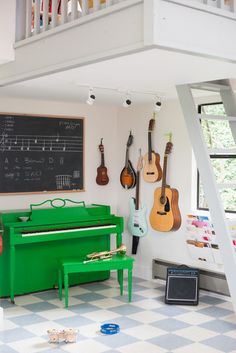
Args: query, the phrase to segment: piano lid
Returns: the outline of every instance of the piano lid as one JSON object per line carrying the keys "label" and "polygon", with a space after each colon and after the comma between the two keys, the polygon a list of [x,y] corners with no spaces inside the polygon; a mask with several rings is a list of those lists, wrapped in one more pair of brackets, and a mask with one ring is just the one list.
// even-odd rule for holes
{"label": "piano lid", "polygon": [[39,204],[30,204],[30,221],[40,221],[45,223],[54,221],[63,220],[70,221],[82,219],[89,219],[95,216],[101,216],[110,215],[110,206],[104,205],[96,205],[98,204],[87,205],[82,201],[78,202],[67,199],[56,198],[51,200],[47,200]]}

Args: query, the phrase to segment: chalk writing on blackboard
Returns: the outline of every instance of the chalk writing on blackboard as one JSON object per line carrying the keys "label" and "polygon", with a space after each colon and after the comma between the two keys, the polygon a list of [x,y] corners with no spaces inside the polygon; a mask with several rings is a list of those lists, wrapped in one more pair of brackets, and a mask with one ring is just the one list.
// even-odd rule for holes
{"label": "chalk writing on blackboard", "polygon": [[83,126],[84,122],[83,118],[28,116],[0,114],[0,193],[5,193],[53,191],[79,190],[83,190]]}

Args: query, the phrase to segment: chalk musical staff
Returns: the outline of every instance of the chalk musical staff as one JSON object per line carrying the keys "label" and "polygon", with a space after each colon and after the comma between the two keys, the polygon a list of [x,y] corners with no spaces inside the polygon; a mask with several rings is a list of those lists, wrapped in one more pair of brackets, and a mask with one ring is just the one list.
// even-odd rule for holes
{"label": "chalk musical staff", "polygon": [[57,190],[70,189],[71,185],[71,180],[72,176],[70,175],[56,175],[56,184]]}
{"label": "chalk musical staff", "polygon": [[0,137],[0,152],[7,151],[27,151],[46,152],[50,151],[55,153],[68,152],[75,152],[82,153],[83,148],[82,137],[76,136],[59,136],[58,134],[54,136],[48,135],[49,136],[31,135],[10,135],[2,134]]}

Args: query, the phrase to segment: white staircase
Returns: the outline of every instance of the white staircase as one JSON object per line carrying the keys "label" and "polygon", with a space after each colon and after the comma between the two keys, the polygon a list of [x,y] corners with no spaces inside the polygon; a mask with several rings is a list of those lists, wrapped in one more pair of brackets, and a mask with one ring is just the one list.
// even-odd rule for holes
{"label": "white staircase", "polygon": [[[197,84],[187,84],[177,86],[177,90],[185,120],[200,175],[209,207],[209,209],[219,245],[220,250],[224,265],[225,272],[235,312],[236,312],[236,258],[235,251],[232,245],[228,224],[220,195],[220,188],[230,187],[235,188],[236,181],[230,185],[226,184],[217,184],[211,163],[210,156],[213,150],[208,150],[204,138],[200,121],[202,119],[227,119],[236,145],[236,100],[230,80],[219,80],[217,81],[205,82]],[[226,114],[226,116],[211,116],[202,114],[198,114],[192,93],[192,89],[206,90],[219,93],[223,103]],[[236,147],[229,152],[236,155]],[[228,154],[228,149],[223,152]]]}

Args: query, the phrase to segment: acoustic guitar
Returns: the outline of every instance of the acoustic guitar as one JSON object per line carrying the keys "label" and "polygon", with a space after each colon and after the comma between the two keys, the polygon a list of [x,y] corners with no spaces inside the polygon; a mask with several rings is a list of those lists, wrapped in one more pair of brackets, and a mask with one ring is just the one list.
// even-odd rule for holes
{"label": "acoustic guitar", "polygon": [[146,207],[140,205],[140,174],[142,167],[142,162],[141,149],[137,167],[136,190],[136,196],[135,198],[131,198],[130,203],[130,215],[128,223],[128,229],[131,235],[133,235],[132,250],[132,254],[136,254],[139,241],[139,238],[143,236],[147,233],[148,227],[147,229],[146,214]]}
{"label": "acoustic guitar", "polygon": [[178,205],[178,197],[179,195],[177,189],[170,188],[170,186],[166,184],[167,164],[168,156],[171,152],[173,144],[169,141],[166,145],[163,166],[163,171],[162,186],[156,189],[154,193],[154,204],[150,214],[150,223],[153,229],[158,231],[165,232],[173,231],[179,229],[181,222],[181,217]]}
{"label": "acoustic guitar", "polygon": [[120,182],[123,188],[128,189],[134,188],[136,184],[136,174],[131,162],[129,159],[129,147],[132,145],[133,141],[133,136],[131,132],[131,130],[127,141],[126,150],[125,165],[121,172],[120,177]]}
{"label": "acoustic guitar", "polygon": [[151,118],[149,122],[148,133],[148,152],[144,157],[144,162],[143,177],[145,181],[150,183],[158,181],[160,181],[162,177],[162,170],[160,164],[160,155],[152,150],[152,140],[151,136],[155,126],[155,118]]}
{"label": "acoustic guitar", "polygon": [[99,185],[104,185],[108,184],[109,180],[109,178],[107,172],[107,168],[105,166],[104,148],[104,147],[102,143],[103,139],[102,138],[99,147],[99,148],[101,155],[101,163],[99,167],[97,168],[97,172],[96,183]]}

